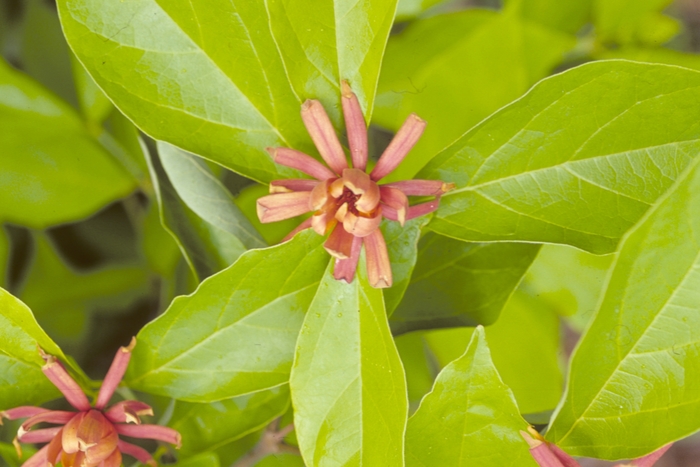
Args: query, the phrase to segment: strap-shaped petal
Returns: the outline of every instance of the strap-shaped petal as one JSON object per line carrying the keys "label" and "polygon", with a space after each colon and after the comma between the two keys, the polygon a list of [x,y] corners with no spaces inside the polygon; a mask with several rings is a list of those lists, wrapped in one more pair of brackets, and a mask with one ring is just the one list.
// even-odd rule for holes
{"label": "strap-shaped petal", "polygon": [[446,183],[439,180],[407,180],[405,181],[401,181],[389,183],[381,186],[388,187],[399,188],[406,196],[440,196],[455,188],[454,183]]}
{"label": "strap-shaped petal", "polygon": [[[524,431],[520,431],[521,436],[523,437],[530,447],[530,452],[533,457],[540,467],[565,467],[559,459],[550,448],[547,443],[539,439],[534,438],[528,433]],[[580,467],[577,462],[575,467]]]}
{"label": "strap-shaped petal", "polygon": [[122,401],[110,407],[104,414],[107,418],[109,420],[114,423],[130,423],[141,424],[140,416],[147,415],[153,416],[153,410],[148,404],[134,400],[125,400],[127,401]]}
{"label": "strap-shaped petal", "polygon": [[20,432],[25,432],[30,430],[35,425],[41,422],[64,425],[76,415],[76,412],[62,411],[45,411],[35,415],[26,420],[20,427]]}
{"label": "strap-shaped petal", "polygon": [[565,467],[580,467],[580,465],[574,458],[557,446],[555,444],[547,443],[547,445],[554,454],[562,464]]}
{"label": "strap-shaped petal", "polygon": [[108,403],[117,387],[121,381],[126,370],[131,357],[131,352],[136,344],[136,338],[132,337],[129,345],[120,347],[117,351],[99,392],[95,408],[102,410]]}
{"label": "strap-shaped petal", "polygon": [[396,217],[402,226],[405,224],[407,212],[409,207],[408,199],[402,190],[389,186],[380,186],[381,202],[387,206],[391,207],[396,213]]}
{"label": "strap-shaped petal", "polygon": [[317,149],[330,168],[338,174],[341,174],[344,169],[348,167],[344,152],[336,134],[332,124],[321,103],[316,100],[306,100],[302,106],[301,113],[302,120]]}
{"label": "strap-shaped petal", "polygon": [[62,427],[50,427],[52,428],[47,428],[23,432],[20,428],[17,438],[19,442],[26,443],[43,443],[48,442],[61,432]]}
{"label": "strap-shaped petal", "polygon": [[324,248],[334,257],[340,259],[347,259],[351,254],[351,252],[354,236],[346,231],[345,229],[340,226],[335,227],[324,244]]}
{"label": "strap-shaped petal", "polygon": [[120,425],[122,424],[114,426],[119,434],[131,437],[151,439],[162,441],[174,445],[179,449],[181,442],[181,435],[174,429],[162,426],[146,424],[138,425]]}
{"label": "strap-shaped petal", "polygon": [[9,420],[13,420],[30,417],[49,411],[50,410],[39,407],[29,406],[21,406],[15,408],[6,410],[4,411],[0,411],[0,425],[2,425],[2,419],[5,418]]}
{"label": "strap-shaped petal", "polygon": [[140,447],[122,440],[119,440],[118,445],[118,450],[125,454],[135,458],[140,462],[149,466],[156,467],[157,464],[148,451]]}
{"label": "strap-shaped petal", "polygon": [[343,80],[341,83],[342,100],[341,100],[351,156],[353,167],[364,171],[366,167],[368,155],[367,138],[367,129],[363,114],[357,97],[352,91],[347,81]]}
{"label": "strap-shaped petal", "polygon": [[301,223],[296,228],[291,231],[283,238],[281,242],[285,242],[293,238],[297,233],[301,231],[312,227],[312,218],[308,218]]}
{"label": "strap-shaped petal", "polygon": [[370,175],[373,181],[377,181],[385,177],[397,167],[420,138],[426,126],[426,122],[414,114],[410,114],[404,123],[390,143],[378,161]]}
{"label": "strap-shaped petal", "polygon": [[[637,459],[633,461],[628,465],[631,467],[652,467],[665,453],[672,445],[671,443],[641,458]],[[622,467],[621,465],[615,467]]]}
{"label": "strap-shaped petal", "polygon": [[46,467],[47,463],[47,457],[48,445],[43,447],[22,464],[22,467]]}
{"label": "strap-shaped petal", "polygon": [[359,237],[353,237],[353,239],[350,256],[346,259],[336,259],[335,261],[333,275],[336,280],[344,280],[348,283],[352,282],[354,278],[359,260],[363,239]]}
{"label": "strap-shaped petal", "polygon": [[280,193],[264,196],[257,200],[257,213],[259,218],[262,223],[267,223],[274,222],[298,216],[307,212],[311,211],[311,192],[291,192],[289,193]]}
{"label": "strap-shaped petal", "polygon": [[298,170],[319,180],[337,177],[332,171],[314,158],[306,154],[296,150],[288,148],[267,148],[275,163],[289,167]]}
{"label": "strap-shaped petal", "polygon": [[430,213],[435,211],[439,206],[439,198],[431,201],[412,206],[409,207],[406,216],[406,220],[410,220]]}
{"label": "strap-shaped petal", "polygon": [[90,404],[86,396],[78,384],[67,372],[60,362],[58,362],[54,356],[45,354],[44,357],[46,363],[41,369],[47,377],[61,392],[72,406],[81,411],[85,411],[90,409]]}
{"label": "strap-shaped petal", "polygon": [[366,257],[368,278],[371,285],[376,288],[386,288],[391,287],[393,281],[390,262],[385,241],[381,230],[377,229],[364,238]]}
{"label": "strap-shaped petal", "polygon": [[269,188],[271,194],[276,193],[280,193],[302,191],[312,191],[320,182],[316,180],[304,179],[286,179],[282,180],[275,180],[271,182]]}

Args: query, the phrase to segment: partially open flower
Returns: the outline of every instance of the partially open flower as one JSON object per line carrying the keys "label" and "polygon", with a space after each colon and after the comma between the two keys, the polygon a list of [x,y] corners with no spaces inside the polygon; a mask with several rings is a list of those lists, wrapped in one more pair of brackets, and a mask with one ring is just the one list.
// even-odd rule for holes
{"label": "partially open flower", "polygon": [[[15,444],[19,451],[19,443],[49,443],[23,463],[22,467],[51,467],[61,462],[63,467],[119,467],[122,463],[122,454],[126,454],[145,464],[156,466],[155,461],[147,451],[140,447],[120,439],[119,435],[136,438],[148,438],[180,446],[180,434],[173,429],[156,425],[141,425],[140,415],[153,415],[151,407],[144,403],[133,400],[122,401],[105,408],[123,377],[136,342],[134,337],[128,347],[121,347],[116,354],[93,407],[80,387],[55,357],[41,352],[46,362],[42,369],[51,382],[62,392],[66,399],[77,411],[53,411],[38,407],[24,406],[0,412],[0,424],[3,417],[11,420],[28,418],[19,428]],[[33,429],[39,422],[57,426],[47,428]]]}
{"label": "partially open flower", "polygon": [[[315,100],[306,100],[301,109],[302,120],[328,168],[307,154],[288,148],[267,148],[275,162],[301,171],[316,179],[294,179],[273,181],[270,185],[270,195],[262,197],[257,202],[258,215],[262,223],[278,221],[313,211],[312,217],[302,223],[284,239],[290,238],[299,231],[311,227],[322,236],[331,233],[323,246],[336,259],[333,277],[351,282],[354,277],[362,245],[365,247],[369,280],[373,287],[391,287],[392,273],[385,241],[379,228],[382,218],[400,222],[402,226],[407,220],[427,214],[437,209],[440,196],[453,188],[452,184],[429,180],[412,180],[379,185],[378,182],[392,172],[401,162],[423,133],[426,123],[415,114],[411,114],[386,149],[371,172],[366,171],[368,156],[366,124],[357,98],[346,81],[342,81],[342,104],[352,162],[350,167],[330,120],[320,102]],[[433,196],[435,200],[409,207],[408,196]]]}

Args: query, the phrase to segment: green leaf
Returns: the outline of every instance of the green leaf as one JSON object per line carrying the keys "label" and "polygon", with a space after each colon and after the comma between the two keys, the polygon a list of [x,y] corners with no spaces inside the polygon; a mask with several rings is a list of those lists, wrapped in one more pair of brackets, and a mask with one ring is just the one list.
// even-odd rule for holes
{"label": "green leaf", "polygon": [[700,394],[694,388],[700,384],[700,299],[700,219],[697,215],[700,205],[700,165],[696,162],[623,241],[597,315],[579,345],[572,360],[566,397],[558,409],[546,437],[573,454],[610,459],[637,458],[700,429]]}
{"label": "green leaf", "polygon": [[688,53],[664,48],[634,47],[624,47],[608,50],[601,50],[594,54],[594,58],[599,59],[623,59],[651,63],[656,63],[680,66],[697,70],[700,70],[700,55],[693,53]]}
{"label": "green leaf", "polygon": [[656,45],[666,42],[678,32],[680,27],[679,22],[659,13],[673,1],[671,0],[641,0],[637,1],[623,0],[594,0],[594,23],[599,39],[603,42],[611,42],[625,44],[641,44]]}
{"label": "green leaf", "polygon": [[621,237],[671,185],[700,149],[700,108],[689,104],[700,98],[700,73],[682,68],[621,61],[589,63],[543,81],[522,98],[488,118],[438,155],[420,174],[420,178],[439,179],[456,183],[458,188],[444,195],[429,227],[438,233],[468,241],[520,241],[564,243],[599,254],[614,251]]}
{"label": "green leaf", "polygon": [[304,463],[301,457],[297,455],[291,454],[277,454],[272,456],[268,456],[263,459],[256,464],[256,467],[304,467]]}
{"label": "green leaf", "polygon": [[35,258],[19,294],[21,298],[33,311],[38,321],[68,352],[75,353],[78,342],[85,337],[88,330],[89,313],[98,309],[102,311],[114,311],[127,308],[131,304],[147,295],[149,291],[147,273],[139,266],[114,266],[88,272],[80,272],[73,270],[63,262],[44,234],[35,234]]}
{"label": "green leaf", "polygon": [[294,423],[301,452],[308,467],[361,465],[394,466],[403,465],[404,434],[408,405],[404,372],[388,326],[381,290],[372,288],[367,281],[363,253],[354,281],[350,284],[333,279],[329,266],[307,313],[297,344],[290,382],[295,413]]}
{"label": "green leaf", "polygon": [[215,453],[211,452],[206,452],[199,455],[182,460],[176,463],[173,467],[220,467],[220,462],[218,457]]}
{"label": "green leaf", "polygon": [[417,246],[421,231],[430,219],[427,215],[406,222],[404,226],[392,221],[384,221],[381,226],[384,237],[386,242],[392,269],[393,281],[392,287],[383,289],[385,304],[387,313],[390,317],[401,300],[409,284],[417,258]]}
{"label": "green leaf", "polygon": [[399,0],[396,13],[396,21],[404,21],[412,19],[419,16],[427,10],[440,3],[444,3],[446,0]]}
{"label": "green leaf", "polygon": [[390,320],[392,331],[397,334],[420,329],[488,324],[495,322],[508,298],[520,281],[537,254],[539,246],[521,243],[466,243],[429,232],[419,241],[418,260],[403,298]]}
{"label": "green leaf", "polygon": [[289,389],[286,385],[271,389],[207,404],[201,404],[176,401],[172,418],[168,425],[177,430],[181,434],[183,441],[182,447],[178,452],[179,458],[184,458],[207,451],[216,449],[264,427],[274,419],[282,415],[289,405]]}
{"label": "green leaf", "polygon": [[39,229],[55,224],[72,221],[86,217],[105,205],[129,193],[135,185],[132,179],[90,135],[73,109],[31,80],[0,60],[0,84],[3,88],[0,98],[0,125],[3,129],[3,137],[0,141],[0,153],[13,155],[0,161],[0,199],[13,199],[12,203],[3,203],[0,208],[0,221],[7,221]]}
{"label": "green leaf", "polygon": [[300,104],[307,98],[321,99],[339,125],[340,79],[348,79],[366,111],[370,116],[380,64],[396,7],[396,0],[375,0],[371,2],[340,0],[237,2],[194,0],[186,3],[143,0],[116,3],[110,0],[59,0],[58,5],[65,34],[74,51],[98,84],[123,112],[147,134],[217,162],[250,178],[263,182],[293,174],[292,170],[278,168],[264,151],[267,146],[284,146],[313,152],[313,147],[299,117]]}
{"label": "green leaf", "polygon": [[407,389],[409,400],[410,411],[414,412],[424,395],[431,390],[435,376],[434,371],[434,365],[430,358],[431,356],[425,340],[422,333],[416,332],[401,335],[395,339],[395,341],[406,375]]}
{"label": "green leaf", "polygon": [[514,14],[503,14],[485,10],[471,9],[466,11],[441,15],[418,21],[408,26],[405,31],[391,38],[383,64],[377,98],[375,122],[395,131],[410,113],[414,112],[429,123],[419,142],[387,180],[411,179],[438,152],[454,141],[468,129],[499,108],[522,95],[533,84],[547,75],[563,59],[564,53],[574,45],[573,39],[567,35],[546,29],[536,24],[524,22]]}
{"label": "green leaf", "polygon": [[71,55],[71,61],[74,80],[81,112],[87,121],[99,125],[106,119],[114,108],[111,102],[97,85],[74,55]]}
{"label": "green leaf", "polygon": [[163,142],[158,142],[158,150],[161,161],[170,181],[180,197],[190,209],[208,223],[232,235],[246,249],[261,248],[268,246],[261,236],[250,223],[234,202],[232,196],[219,180],[210,172],[204,161],[173,146]]}
{"label": "green leaf", "polygon": [[39,404],[57,397],[61,394],[56,388],[46,377],[41,370],[44,363],[36,347],[41,347],[45,352],[60,357],[62,361],[67,362],[64,354],[40,327],[28,307],[4,289],[0,288],[0,400],[2,405],[0,411],[22,405]]}
{"label": "green leaf", "polygon": [[10,243],[9,238],[5,229],[0,225],[0,287],[7,287],[7,281],[9,269],[10,249]]}
{"label": "green leaf", "polygon": [[432,391],[424,397],[418,410],[409,420],[406,435],[406,466],[475,466],[483,467],[522,466],[536,466],[519,432],[529,425],[522,419],[510,389],[504,384],[492,362],[483,327],[477,327],[464,354],[441,371],[436,380]]}
{"label": "green leaf", "polygon": [[176,298],[165,313],[144,327],[138,334],[139,345],[135,349],[125,381],[130,387],[146,392],[194,402],[212,402],[277,386],[288,381],[296,339],[306,311],[315,293],[329,258],[321,244],[324,239],[308,229],[284,244],[262,250],[252,250],[245,253],[231,267],[205,280],[192,295]]}
{"label": "green leaf", "polygon": [[190,209],[180,197],[167,175],[158,155],[148,152],[147,160],[159,207],[161,220],[165,229],[169,231],[180,248],[194,274],[200,281],[231,265],[246,249],[239,239],[227,231],[221,229],[203,219]]}
{"label": "green leaf", "polygon": [[515,8],[523,18],[543,25],[550,28],[573,34],[579,31],[590,19],[592,11],[593,0],[575,0],[571,1],[549,0],[506,0],[506,6]]}
{"label": "green leaf", "polygon": [[17,458],[16,448],[12,444],[0,442],[0,459],[4,460],[8,467],[19,467],[37,451],[31,445],[22,445],[22,458]]}

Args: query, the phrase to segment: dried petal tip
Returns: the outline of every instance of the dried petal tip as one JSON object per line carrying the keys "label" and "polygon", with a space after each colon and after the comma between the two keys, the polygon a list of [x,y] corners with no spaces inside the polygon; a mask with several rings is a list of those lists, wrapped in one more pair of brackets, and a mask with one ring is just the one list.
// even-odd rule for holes
{"label": "dried petal tip", "polygon": [[545,444],[541,440],[534,438],[527,432],[520,430],[520,434],[523,439],[527,442],[530,448],[531,449],[535,448],[543,444]]}
{"label": "dried petal tip", "polygon": [[14,447],[18,458],[21,459],[22,457],[22,453],[21,446],[19,442],[17,437],[15,437],[12,442],[12,443]]}
{"label": "dried petal tip", "polygon": [[133,336],[128,346],[124,347],[121,347],[122,352],[131,352],[134,348],[137,342],[135,336]]}
{"label": "dried petal tip", "polygon": [[346,98],[350,98],[354,95],[350,86],[347,80],[342,80],[341,83],[341,91],[342,97]]}
{"label": "dried petal tip", "polygon": [[443,183],[441,189],[443,193],[446,193],[454,189],[456,185],[453,183]]}

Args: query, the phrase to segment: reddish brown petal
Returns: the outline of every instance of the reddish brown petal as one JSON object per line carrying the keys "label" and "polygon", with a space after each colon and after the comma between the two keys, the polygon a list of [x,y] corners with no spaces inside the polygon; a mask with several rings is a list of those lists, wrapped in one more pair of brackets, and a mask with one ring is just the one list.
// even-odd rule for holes
{"label": "reddish brown petal", "polygon": [[342,179],[345,186],[351,190],[356,195],[361,195],[359,199],[355,202],[356,207],[362,212],[369,213],[373,211],[379,203],[380,195],[379,187],[369,177],[365,172],[358,169],[344,169]]}
{"label": "reddish brown petal", "polygon": [[123,346],[118,349],[111,365],[100,389],[95,407],[96,409],[101,410],[106,406],[121,381],[126,370],[131,357],[131,352],[136,344],[136,340],[133,336],[128,347]]}
{"label": "reddish brown petal", "polygon": [[334,212],[320,212],[322,213],[312,216],[311,221],[311,227],[320,235],[326,235],[327,231],[331,229],[335,225]]}
{"label": "reddish brown petal", "polygon": [[580,467],[579,463],[573,459],[570,455],[554,444],[548,443],[548,447],[554,454],[562,464],[565,467]]}
{"label": "reddish brown petal", "polygon": [[412,206],[409,207],[406,216],[406,220],[410,220],[433,212],[438,209],[439,203],[439,198],[431,201]]}
{"label": "reddish brown petal", "polygon": [[530,452],[533,457],[540,467],[564,467],[564,466],[555,454],[550,450],[548,445],[543,441],[534,438],[524,431],[520,431],[521,436],[524,438],[530,447]]}
{"label": "reddish brown petal", "polygon": [[47,454],[48,446],[44,446],[26,461],[22,465],[22,467],[46,467],[47,463]]}
{"label": "reddish brown petal", "polygon": [[330,179],[317,184],[311,192],[310,199],[310,209],[316,211],[322,209],[326,204],[329,198],[329,188],[332,183]]}
{"label": "reddish brown petal", "polygon": [[652,467],[665,453],[672,445],[671,443],[655,451],[648,455],[633,461],[629,464],[632,467]]}
{"label": "reddish brown petal", "polygon": [[120,425],[115,426],[118,433],[126,436],[138,438],[144,438],[158,440],[175,445],[178,449],[181,444],[181,438],[179,433],[175,430],[170,428],[157,425]]}
{"label": "reddish brown petal", "polygon": [[440,196],[453,189],[455,185],[452,183],[446,183],[439,180],[407,180],[385,184],[382,186],[397,188],[404,192],[405,196]]}
{"label": "reddish brown petal", "polygon": [[61,432],[62,427],[53,427],[49,428],[41,429],[29,431],[24,432],[21,428],[18,432],[17,438],[19,442],[26,443],[43,443],[51,441],[57,434]]}
{"label": "reddish brown petal", "polygon": [[387,205],[383,205],[382,208],[382,216],[387,219],[398,222],[399,220],[398,212],[394,209]]}
{"label": "reddish brown petal", "polygon": [[402,226],[405,224],[408,207],[408,197],[399,189],[388,186],[381,186],[380,188],[381,199],[382,203],[392,208],[392,210],[396,212],[396,217]]}
{"label": "reddish brown petal", "polygon": [[125,400],[127,401],[122,401],[110,407],[104,414],[107,418],[109,420],[114,423],[130,423],[141,424],[139,416],[146,415],[153,415],[152,407],[142,402],[133,400]]}
{"label": "reddish brown petal", "polygon": [[122,456],[119,450],[115,449],[110,456],[106,458],[100,466],[101,467],[120,467],[122,462]]}
{"label": "reddish brown petal", "polygon": [[61,411],[46,411],[33,416],[26,420],[20,427],[20,431],[27,431],[36,424],[44,422],[48,423],[64,425],[73,418],[76,414],[75,412]]}
{"label": "reddish brown petal", "polygon": [[404,123],[386,149],[378,161],[370,175],[373,180],[378,181],[393,171],[401,162],[416,143],[421,136],[427,123],[414,114],[411,114]]}
{"label": "reddish brown petal", "polygon": [[78,452],[80,449],[80,444],[77,436],[80,425],[87,412],[81,412],[77,414],[64,426],[62,434],[62,444],[64,453],[71,454]]}
{"label": "reddish brown petal", "polygon": [[307,130],[319,152],[330,168],[338,174],[341,174],[343,169],[348,167],[344,152],[330,120],[327,115],[321,103],[316,100],[307,100],[302,106],[301,113],[302,119]]}
{"label": "reddish brown petal", "polygon": [[41,369],[48,378],[63,394],[69,403],[78,410],[83,411],[90,409],[90,403],[80,387],[67,372],[63,366],[52,355],[45,355],[46,364]]}
{"label": "reddish brown petal", "polygon": [[126,442],[122,440],[119,440],[118,445],[118,450],[123,454],[125,454],[135,458],[140,462],[151,466],[156,467],[156,463],[148,451],[136,445]]}
{"label": "reddish brown petal", "polygon": [[320,182],[316,180],[304,179],[287,179],[283,180],[275,180],[270,183],[270,193],[282,193],[300,191],[312,191]]}
{"label": "reddish brown petal", "polygon": [[4,411],[0,411],[0,425],[2,425],[2,419],[5,418],[9,420],[13,420],[30,417],[49,411],[50,410],[38,407],[28,406],[22,406]]}
{"label": "reddish brown petal", "polygon": [[353,241],[350,256],[346,259],[335,259],[334,272],[333,272],[335,280],[345,280],[348,284],[353,281],[356,270],[363,241],[360,237],[353,237]]}
{"label": "reddish brown petal", "polygon": [[349,213],[345,217],[343,223],[343,228],[349,233],[357,237],[365,237],[378,230],[380,224],[382,219],[381,212],[381,208],[378,208],[375,216],[371,217],[362,217]]}
{"label": "reddish brown petal", "polygon": [[274,222],[298,216],[311,211],[310,202],[311,192],[292,192],[290,193],[280,193],[261,197],[257,201],[257,213],[259,218],[262,223],[267,223]]}
{"label": "reddish brown petal", "polygon": [[350,256],[354,237],[339,225],[333,230],[324,244],[324,248],[334,257],[340,259],[345,259]]}
{"label": "reddish brown petal", "polygon": [[388,255],[386,244],[381,232],[378,228],[364,239],[367,267],[368,278],[371,285],[376,288],[387,288],[392,286],[392,277],[391,266]]}
{"label": "reddish brown petal", "polygon": [[312,157],[299,151],[288,148],[267,148],[275,163],[296,169],[319,180],[324,180],[330,178],[337,176],[328,168]]}
{"label": "reddish brown petal", "polygon": [[353,167],[364,171],[367,163],[367,129],[363,114],[358,100],[356,96],[352,91],[347,81],[343,80],[341,83],[342,101],[341,101],[343,110],[345,123],[347,131],[348,141],[352,159]]}
{"label": "reddish brown petal", "polygon": [[62,431],[59,431],[56,435],[50,442],[47,446],[46,457],[47,462],[52,466],[58,463],[60,456],[62,452]]}

